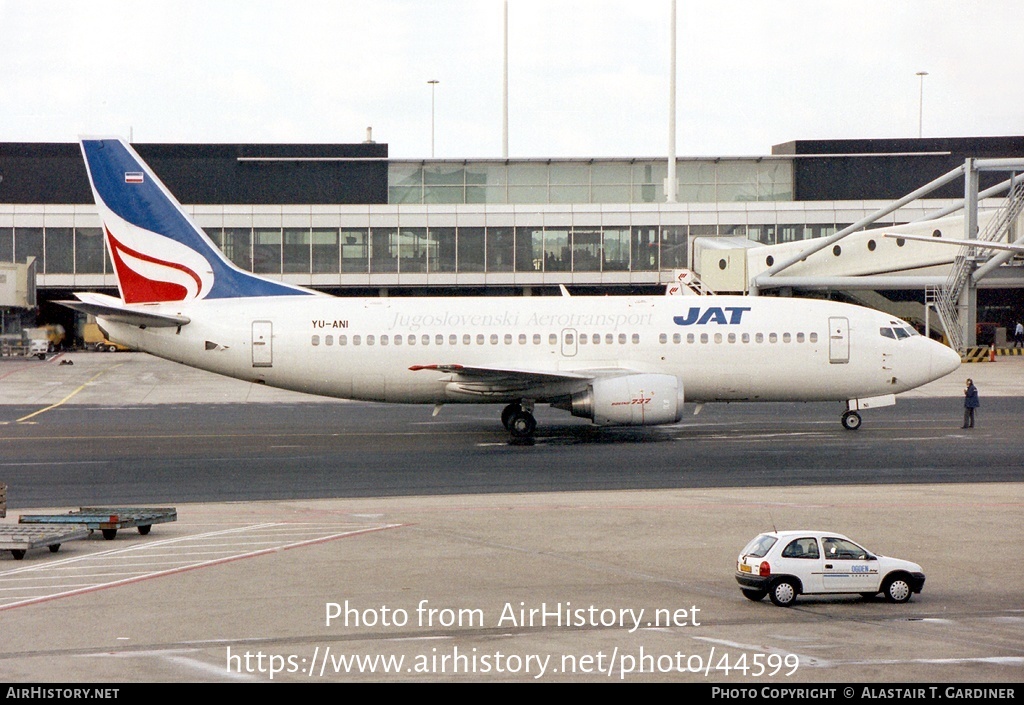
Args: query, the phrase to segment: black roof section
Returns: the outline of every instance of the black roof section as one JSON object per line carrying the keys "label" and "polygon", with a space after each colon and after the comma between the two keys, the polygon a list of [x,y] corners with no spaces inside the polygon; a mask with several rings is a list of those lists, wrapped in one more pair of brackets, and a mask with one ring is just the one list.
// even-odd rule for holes
{"label": "black roof section", "polygon": [[[254,205],[305,204],[387,204],[387,145],[376,143],[352,144],[138,144],[132,145],[181,203],[189,204],[231,204]],[[89,204],[93,202],[79,145],[75,143],[0,143],[0,203],[45,204]]]}

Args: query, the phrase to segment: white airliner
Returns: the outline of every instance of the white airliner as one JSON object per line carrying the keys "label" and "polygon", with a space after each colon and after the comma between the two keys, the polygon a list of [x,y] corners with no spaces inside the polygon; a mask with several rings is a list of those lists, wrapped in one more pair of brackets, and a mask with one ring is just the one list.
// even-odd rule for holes
{"label": "white airliner", "polygon": [[684,400],[698,404],[721,401],[846,401],[841,423],[850,430],[861,426],[860,409],[895,404],[895,395],[949,374],[961,364],[958,354],[884,313],[837,302],[743,296],[346,298],[329,296],[244,272],[225,258],[129,145],[118,139],[82,139],[82,149],[121,297],[79,292],[72,307],[95,315],[110,340],[186,365],[245,380],[308,393],[358,400],[428,404],[476,403],[506,403],[501,420],[514,437],[528,437],[535,431],[534,404],[545,403],[602,425],[654,425],[680,422]]}

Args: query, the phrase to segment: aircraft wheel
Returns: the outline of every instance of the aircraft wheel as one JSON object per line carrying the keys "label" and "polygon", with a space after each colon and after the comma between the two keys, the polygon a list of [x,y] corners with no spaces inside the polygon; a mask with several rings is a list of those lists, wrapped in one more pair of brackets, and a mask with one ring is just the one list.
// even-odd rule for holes
{"label": "aircraft wheel", "polygon": [[101,529],[102,535],[104,539],[108,540],[112,540],[116,537],[117,529],[109,529],[103,528],[105,529]]}
{"label": "aircraft wheel", "polygon": [[841,419],[843,427],[848,430],[857,430],[861,426],[862,420],[859,414],[853,411],[848,411],[843,414]]}
{"label": "aircraft wheel", "polygon": [[532,436],[536,427],[536,421],[533,415],[527,411],[519,410],[511,415],[508,426],[508,429],[513,438],[528,438]]}
{"label": "aircraft wheel", "polygon": [[514,414],[523,410],[519,403],[512,403],[505,407],[501,415],[501,420],[503,425],[507,430],[511,430],[511,420]]}

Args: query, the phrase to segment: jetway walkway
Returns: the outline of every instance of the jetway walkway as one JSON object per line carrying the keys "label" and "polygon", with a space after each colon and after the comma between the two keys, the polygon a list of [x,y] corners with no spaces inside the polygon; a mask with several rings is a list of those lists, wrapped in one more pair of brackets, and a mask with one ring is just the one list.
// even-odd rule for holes
{"label": "jetway walkway", "polygon": [[[828,237],[769,245],[735,238],[694,238],[690,261],[698,276],[715,292],[757,294],[771,289],[843,291],[875,308],[943,330],[951,346],[961,352],[976,343],[976,290],[984,277],[999,269],[998,286],[1024,287],[1024,268],[1011,259],[1024,251],[1024,159],[967,159],[964,165]],[[952,181],[963,178],[965,197],[903,225],[877,226],[878,221]],[[883,290],[925,290],[925,303],[907,306],[876,295]],[[1009,179],[983,191],[978,189],[980,171],[1011,172]],[[938,312],[933,324],[930,315],[930,305]],[[962,245],[967,239],[980,245]],[[990,254],[997,247],[1003,250]]]}

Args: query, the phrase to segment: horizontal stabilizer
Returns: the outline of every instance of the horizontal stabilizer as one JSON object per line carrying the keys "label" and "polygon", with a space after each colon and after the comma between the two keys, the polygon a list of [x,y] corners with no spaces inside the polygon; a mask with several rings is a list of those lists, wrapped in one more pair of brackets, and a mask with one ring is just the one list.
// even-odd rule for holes
{"label": "horizontal stabilizer", "polygon": [[145,327],[179,327],[189,323],[190,319],[186,316],[143,310],[137,307],[125,305],[115,298],[94,294],[75,294],[82,300],[74,301],[56,301],[61,305],[114,322]]}

